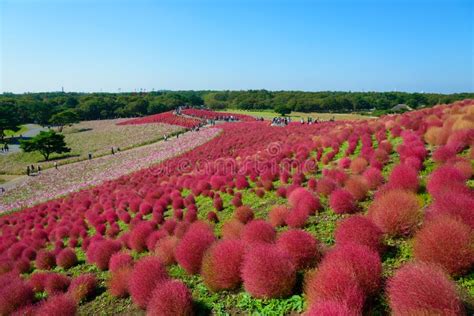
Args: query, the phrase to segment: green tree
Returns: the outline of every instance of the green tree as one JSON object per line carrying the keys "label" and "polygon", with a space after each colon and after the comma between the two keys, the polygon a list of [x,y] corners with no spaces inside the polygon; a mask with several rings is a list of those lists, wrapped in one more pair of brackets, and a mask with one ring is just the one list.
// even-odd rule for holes
{"label": "green tree", "polygon": [[15,104],[6,102],[0,102],[0,140],[3,144],[6,130],[11,130],[15,131],[19,130],[20,120]]}
{"label": "green tree", "polygon": [[59,154],[69,152],[72,150],[67,147],[64,139],[64,135],[56,133],[54,130],[50,130],[46,131],[42,131],[37,135],[31,139],[27,140],[20,140],[20,148],[27,152],[39,151],[47,161],[52,153],[57,153]]}
{"label": "green tree", "polygon": [[53,115],[50,120],[50,124],[58,127],[60,133],[62,131],[63,127],[67,125],[71,125],[79,122],[79,117],[77,113],[75,111],[71,110],[67,110],[63,111]]}
{"label": "green tree", "polygon": [[287,115],[291,113],[291,109],[286,105],[278,105],[275,109],[276,112],[283,116]]}

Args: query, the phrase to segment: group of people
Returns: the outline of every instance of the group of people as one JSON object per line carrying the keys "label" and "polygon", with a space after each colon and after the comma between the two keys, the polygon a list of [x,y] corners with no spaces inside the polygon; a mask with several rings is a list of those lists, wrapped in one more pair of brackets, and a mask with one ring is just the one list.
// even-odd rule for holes
{"label": "group of people", "polygon": [[7,153],[9,152],[9,148],[8,143],[4,143],[4,145],[0,148],[1,152]]}
{"label": "group of people", "polygon": [[274,117],[272,120],[271,126],[287,126],[290,122],[291,124],[291,118],[289,117]]}
{"label": "group of people", "polygon": [[[38,164],[36,168],[35,167],[33,164],[28,166],[27,167],[26,172],[27,176],[38,175],[40,175],[42,170],[40,165]],[[57,162],[55,162],[55,167],[57,170]]]}

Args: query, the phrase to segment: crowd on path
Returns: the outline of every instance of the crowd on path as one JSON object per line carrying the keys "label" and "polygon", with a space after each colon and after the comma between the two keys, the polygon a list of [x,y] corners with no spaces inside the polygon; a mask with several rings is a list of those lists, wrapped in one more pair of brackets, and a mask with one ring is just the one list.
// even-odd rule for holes
{"label": "crowd on path", "polygon": [[5,142],[4,144],[0,149],[2,153],[8,153],[10,149],[8,145],[9,144]]}

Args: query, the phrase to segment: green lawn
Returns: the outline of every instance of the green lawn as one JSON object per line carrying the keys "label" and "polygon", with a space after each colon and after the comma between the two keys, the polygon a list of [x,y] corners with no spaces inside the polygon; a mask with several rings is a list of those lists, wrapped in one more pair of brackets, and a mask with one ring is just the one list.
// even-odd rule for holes
{"label": "green lawn", "polygon": [[[333,117],[337,120],[350,120],[367,119],[372,117],[359,114],[343,113],[321,113],[313,112],[309,113],[297,112],[291,112],[288,116],[294,121],[299,121],[302,117],[306,119],[307,117],[318,118],[322,120],[328,120]],[[280,116],[280,115],[272,110],[250,110],[252,111],[237,109],[227,109],[221,111],[225,112],[250,115],[257,117],[262,117],[265,119],[271,120],[272,118]]]}
{"label": "green lawn", "polygon": [[8,130],[7,130],[3,133],[5,133],[5,136],[10,137],[15,137],[20,135],[28,131],[28,129],[25,125],[21,125],[19,130],[15,132],[16,131]]}

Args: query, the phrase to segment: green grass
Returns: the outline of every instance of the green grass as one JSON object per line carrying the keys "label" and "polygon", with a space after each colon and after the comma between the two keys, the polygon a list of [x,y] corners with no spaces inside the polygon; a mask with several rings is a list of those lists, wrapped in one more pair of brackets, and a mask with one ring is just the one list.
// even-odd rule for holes
{"label": "green grass", "polygon": [[[344,113],[322,113],[312,112],[308,113],[298,112],[292,112],[286,117],[290,117],[294,122],[299,122],[301,118],[307,119],[307,117],[318,118],[327,121],[333,117],[337,120],[354,120],[367,119],[372,117],[360,114]],[[280,115],[272,110],[251,110],[231,109],[226,109],[221,111],[231,113],[244,114],[249,115],[257,117],[262,117],[267,120],[271,120],[272,118],[280,116]]]}
{"label": "green grass", "polygon": [[15,137],[23,134],[28,131],[28,129],[26,125],[21,125],[19,130],[18,131],[6,130],[4,132],[5,136],[10,137]]}

